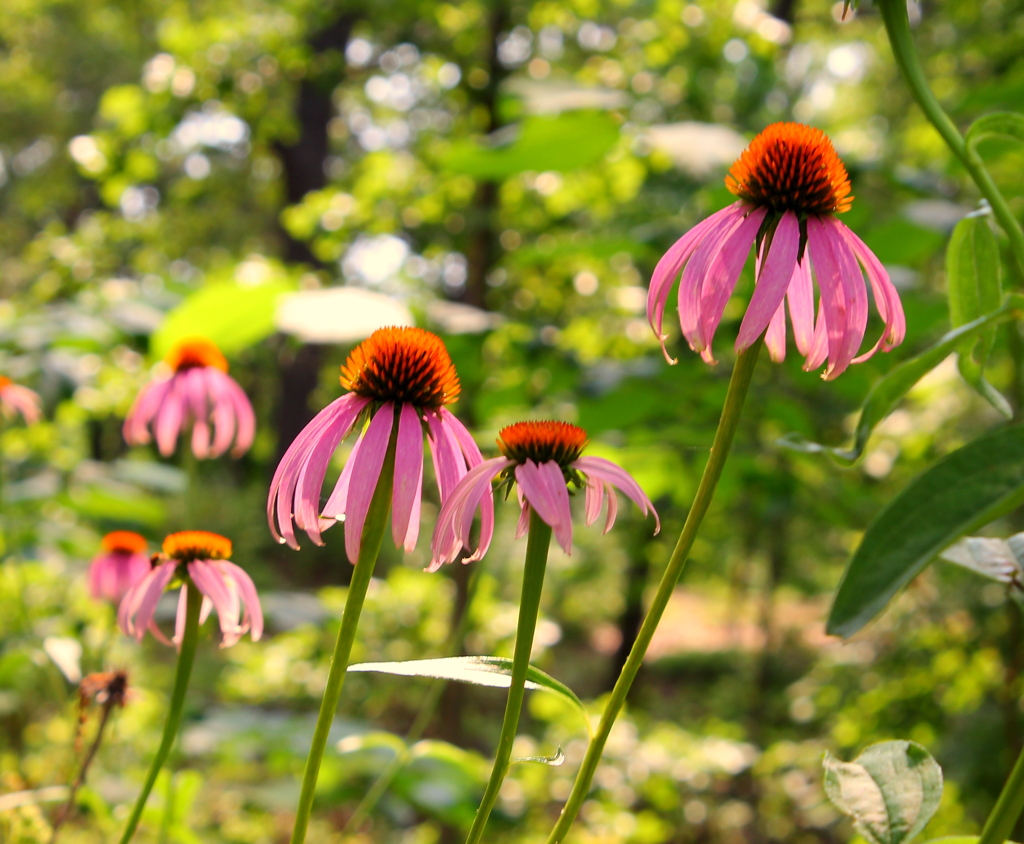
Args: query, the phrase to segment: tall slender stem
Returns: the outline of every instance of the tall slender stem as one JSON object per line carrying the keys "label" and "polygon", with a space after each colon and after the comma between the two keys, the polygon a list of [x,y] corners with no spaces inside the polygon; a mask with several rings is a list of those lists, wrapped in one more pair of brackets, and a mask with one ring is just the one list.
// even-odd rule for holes
{"label": "tall slender stem", "polygon": [[358,560],[354,567],[325,690],[304,771],[300,796],[290,844],[302,844],[305,839],[310,819],[317,781],[330,730],[339,702],[361,611],[381,546],[391,506],[397,429],[396,423],[364,524]]}
{"label": "tall slender stem", "polygon": [[737,356],[714,441],[692,505],[679,537],[629,655],[614,686],[594,737],[588,747],[570,795],[548,840],[548,844],[562,841],[573,823],[587,795],[615,720],[622,707],[678,580],[710,504],[730,450],[759,352],[763,344],[763,338]]}
{"label": "tall slender stem", "polygon": [[531,508],[528,539],[509,693],[492,771],[465,844],[478,844],[481,840],[490,814],[497,800],[501,786],[510,766],[511,754],[525,694],[525,685],[534,638],[552,530]]}
{"label": "tall slender stem", "polygon": [[1002,844],[1009,838],[1024,807],[1024,751],[1022,751],[991,812],[985,823],[977,844]]}
{"label": "tall slender stem", "polygon": [[932,93],[913,44],[905,0],[879,0],[878,5],[895,59],[916,101],[952,152],[956,155],[990,205],[997,220],[1009,238],[1011,248],[1020,269],[1024,274],[1024,232],[978,155],[967,144]]}
{"label": "tall slender stem", "polygon": [[161,741],[145,781],[120,840],[120,844],[128,844],[134,835],[149,795],[175,741],[183,715],[184,703],[198,641],[199,618],[202,602],[202,594],[188,578],[182,588],[187,589],[187,607],[185,625],[179,651],[173,691]]}
{"label": "tall slender stem", "polygon": [[[342,828],[342,838],[357,831],[410,758],[409,746],[417,742],[432,720],[447,685],[446,681],[435,681],[430,687],[411,726],[405,736],[406,749],[396,754],[380,773]],[[480,578],[481,566],[474,566],[466,588],[466,602],[457,622],[452,628],[443,649],[444,656],[452,656],[464,637],[470,615],[470,609]]]}

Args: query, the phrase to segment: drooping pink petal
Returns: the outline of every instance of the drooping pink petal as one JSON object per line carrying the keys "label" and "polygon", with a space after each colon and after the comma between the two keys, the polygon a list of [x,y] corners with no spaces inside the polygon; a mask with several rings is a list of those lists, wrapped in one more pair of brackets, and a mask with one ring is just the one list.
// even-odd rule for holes
{"label": "drooping pink petal", "polygon": [[519,496],[519,502],[520,512],[514,536],[515,539],[520,539],[527,535],[529,529],[531,508],[526,500]]}
{"label": "drooping pink petal", "polygon": [[225,376],[224,388],[234,411],[234,419],[237,429],[234,446],[231,452],[232,456],[238,457],[245,453],[252,445],[254,440],[256,423],[254,410],[248,397],[239,385],[231,377]]}
{"label": "drooping pink petal", "polygon": [[596,477],[587,477],[585,496],[585,525],[590,526],[597,520],[603,508],[605,493],[605,484]]}
{"label": "drooping pink petal", "polygon": [[215,564],[221,569],[226,579],[230,577],[236,585],[245,607],[247,618],[243,620],[243,626],[250,627],[250,638],[254,641],[258,641],[262,636],[264,629],[264,619],[257,591],[249,575],[237,565],[229,561],[219,561]]}
{"label": "drooping pink petal", "polygon": [[444,502],[467,471],[466,461],[452,427],[444,424],[443,417],[435,411],[427,411],[425,415],[430,433],[432,459],[441,502]]}
{"label": "drooping pink petal", "polygon": [[333,490],[322,510],[319,524],[322,531],[338,522],[344,520],[348,501],[348,492],[353,469],[356,464],[357,453],[363,440],[362,433],[354,443]]}
{"label": "drooping pink petal", "polygon": [[209,425],[210,409],[208,405],[207,388],[204,375],[204,367],[195,367],[180,373],[187,410],[187,415],[192,421],[192,449],[195,456],[199,459],[207,459],[210,455],[210,430]]}
{"label": "drooping pink petal", "polygon": [[539,464],[531,460],[527,460],[516,467],[515,474],[517,482],[523,490],[524,497],[541,519],[551,527],[556,539],[566,554],[571,554],[572,526],[568,492],[561,467],[554,461],[546,461]]}
{"label": "drooping pink petal", "polygon": [[847,302],[840,265],[834,257],[829,239],[824,236],[824,228],[819,218],[811,217],[807,220],[808,243],[807,248],[821,295],[821,306],[827,338],[829,364],[825,375],[826,379],[840,373],[836,371],[842,357],[848,331],[852,302]]}
{"label": "drooping pink petal", "polygon": [[668,336],[664,331],[664,314],[672,284],[677,280],[684,266],[709,230],[720,222],[723,217],[731,217],[735,212],[734,206],[740,204],[735,202],[733,206],[727,207],[704,219],[681,237],[665,254],[659,261],[652,275],[647,302],[647,319],[662,346],[663,352],[668,359],[663,342]]}
{"label": "drooping pink petal", "polygon": [[286,451],[276,470],[268,492],[267,517],[271,532],[278,541],[286,541],[293,548],[298,548],[292,520],[292,511],[296,490],[303,467],[322,433],[333,425],[350,430],[359,415],[368,404],[368,400],[353,393],[348,393],[334,401],[321,411],[300,433]]}
{"label": "drooping pink petal", "polygon": [[357,455],[358,465],[354,466],[349,488],[345,524],[345,542],[347,556],[353,565],[358,561],[363,529],[370,504],[378,483],[389,442],[394,421],[394,404],[386,401],[375,413],[364,435],[364,440]]}
{"label": "drooping pink petal", "polygon": [[715,334],[723,316],[726,306],[734,291],[740,274],[766,214],[765,208],[753,210],[737,225],[723,242],[719,251],[711,260],[701,291],[699,309],[702,332],[706,346],[701,355],[707,363],[714,363],[711,347]]}
{"label": "drooping pink petal", "polygon": [[786,327],[785,304],[783,301],[779,306],[771,320],[765,335],[765,344],[768,348],[770,357],[773,362],[780,363],[784,361],[786,353]]}
{"label": "drooping pink petal", "polygon": [[637,505],[645,515],[652,513],[656,522],[655,535],[660,531],[660,519],[653,504],[630,474],[614,463],[603,458],[592,456],[581,456],[572,465],[589,479],[593,477],[603,481],[619,489]]}
{"label": "drooping pink petal", "polygon": [[174,632],[171,641],[179,650],[183,639],[187,616],[188,591],[187,587],[183,586],[179,591],[179,596],[176,613]]}
{"label": "drooping pink petal", "polygon": [[315,545],[324,545],[320,532],[320,495],[331,457],[343,438],[350,432],[357,414],[348,413],[340,413],[330,422],[320,430],[315,440],[311,442],[304,456],[295,487],[293,510],[295,525],[306,532]]}
{"label": "drooping pink petal", "polygon": [[[431,544],[432,561],[427,571],[435,571],[444,563],[453,562],[465,545],[460,539],[461,529],[468,513],[470,523],[483,498],[489,494],[492,479],[514,463],[502,456],[486,460],[469,470],[442,505],[434,531]],[[479,559],[486,553],[490,538],[482,531],[476,551],[466,561]]]}
{"label": "drooping pink petal", "polygon": [[882,335],[871,350],[853,361],[859,362],[868,358],[877,350],[889,351],[904,341],[906,329],[906,323],[901,301],[897,291],[884,267],[874,254],[855,233],[839,221],[834,221],[833,226],[851,247],[865,270],[871,284],[876,306],[885,325]]}
{"label": "drooping pink petal", "polygon": [[413,552],[418,537],[423,475],[423,431],[419,413],[414,406],[406,402],[401,405],[395,457],[393,497],[392,534],[394,542],[408,553]]}
{"label": "drooping pink petal", "polygon": [[[741,352],[748,348],[760,337],[783,302],[796,266],[800,237],[799,223],[794,213],[787,210],[779,220],[767,254],[762,263],[758,277],[755,281],[754,291],[741,324],[736,342],[736,351]],[[785,326],[783,322],[783,351],[784,347]]]}
{"label": "drooping pink petal", "polygon": [[125,420],[122,431],[126,442],[130,445],[144,445],[150,441],[149,425],[163,401],[171,385],[170,378],[164,378],[149,383],[142,387]]}
{"label": "drooping pink petal", "polygon": [[157,604],[166,587],[175,574],[176,564],[173,560],[154,567],[148,575],[134,586],[125,596],[119,609],[118,620],[122,630],[126,635],[133,636],[141,641],[153,618]]}
{"label": "drooping pink petal", "polygon": [[184,422],[186,411],[186,399],[183,393],[180,379],[177,375],[171,378],[171,382],[156,413],[153,424],[155,438],[159,453],[165,457],[171,456],[174,452],[179,432]]}
{"label": "drooping pink petal", "polygon": [[211,415],[214,431],[214,435],[209,451],[211,457],[217,457],[226,452],[234,437],[236,426],[236,412],[232,397],[230,385],[234,383],[230,376],[215,367],[206,367],[202,370],[208,397],[212,406]]}
{"label": "drooping pink petal", "polygon": [[[608,501],[607,514],[603,534],[607,534],[614,525],[617,516],[619,503],[617,496],[611,484],[606,484],[608,496]],[[660,524],[656,530],[656,534],[660,529]]]}
{"label": "drooping pink petal", "polygon": [[709,228],[701,242],[683,270],[678,291],[678,312],[682,332],[693,351],[702,352],[707,348],[707,340],[704,335],[700,309],[700,303],[709,268],[720,253],[730,234],[742,223],[750,208],[742,203],[736,203],[728,207],[730,214],[719,217],[715,225]]}
{"label": "drooping pink petal", "polygon": [[148,557],[142,553],[128,553],[121,551],[112,551],[97,556],[91,563],[89,572],[90,592],[93,598],[119,601],[133,585],[145,577],[151,569]]}
{"label": "drooping pink petal", "polygon": [[842,372],[855,359],[864,339],[868,317],[868,297],[862,270],[850,245],[842,236],[841,232],[829,225],[830,218],[825,219],[825,235],[830,241],[834,256],[839,264],[844,287],[844,295],[848,303],[852,303],[849,313],[849,329],[843,350],[842,361]]}
{"label": "drooping pink petal", "polygon": [[442,407],[438,412],[443,425],[453,433],[462,451],[468,468],[478,465],[484,460],[479,447],[468,430],[459,419],[446,408]]}
{"label": "drooping pink petal", "polygon": [[810,350],[814,332],[814,297],[809,260],[806,253],[794,270],[787,292],[787,301],[792,324],[795,343],[799,352],[806,357]]}
{"label": "drooping pink petal", "polygon": [[[478,446],[467,428],[446,408],[442,408],[439,412],[444,427],[454,433],[466,462],[467,470],[483,463],[483,457]],[[490,543],[493,536],[494,526],[494,509],[493,492],[488,485],[479,505],[481,513],[480,536],[479,545],[485,549]],[[470,562],[480,558],[475,553],[464,561]]]}
{"label": "drooping pink petal", "polygon": [[811,345],[803,367],[804,371],[811,371],[820,367],[828,357],[828,334],[823,301],[819,303],[817,320],[815,324]]}

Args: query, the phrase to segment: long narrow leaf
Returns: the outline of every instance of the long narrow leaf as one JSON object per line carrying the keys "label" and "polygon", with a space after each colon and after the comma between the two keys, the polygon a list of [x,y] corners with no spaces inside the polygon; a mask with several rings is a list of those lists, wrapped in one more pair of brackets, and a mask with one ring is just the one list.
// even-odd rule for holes
{"label": "long narrow leaf", "polygon": [[916,383],[963,343],[979,336],[992,326],[1018,316],[1017,312],[1024,308],[1024,296],[1012,293],[998,309],[949,332],[922,353],[898,365],[876,384],[869,393],[862,407],[852,447],[848,449],[827,446],[808,441],[794,434],[781,438],[777,444],[790,449],[806,453],[827,453],[844,465],[852,465],[861,457],[873,430],[902,400]]}
{"label": "long narrow leaf", "polygon": [[876,516],[848,564],[832,606],[826,632],[846,637],[854,634],[881,612],[890,599],[950,543],[1024,503],[1024,427],[1014,426],[983,436],[940,460],[913,481]]}
{"label": "long narrow leaf", "polygon": [[[498,688],[507,688],[511,685],[512,659],[493,656],[465,656],[409,661],[362,663],[351,666],[348,670],[352,672],[372,672],[403,676],[425,677],[462,682],[477,685]],[[544,690],[558,695],[573,705],[581,714],[590,732],[590,720],[583,703],[569,687],[531,665],[528,670],[525,688],[533,690]]]}

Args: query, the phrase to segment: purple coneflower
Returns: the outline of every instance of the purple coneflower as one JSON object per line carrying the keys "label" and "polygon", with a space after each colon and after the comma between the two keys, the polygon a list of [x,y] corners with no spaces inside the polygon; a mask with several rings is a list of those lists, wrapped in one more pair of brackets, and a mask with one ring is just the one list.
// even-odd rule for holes
{"label": "purple coneflower", "polygon": [[[298,549],[294,526],[304,530],[315,544],[322,545],[321,531],[344,519],[346,552],[350,562],[357,562],[366,514],[380,476],[393,429],[397,425],[393,494],[392,536],[396,546],[412,551],[418,538],[422,490],[424,427],[430,444],[441,500],[445,500],[468,469],[481,463],[483,457],[468,431],[445,406],[457,400],[461,386],[444,343],[436,335],[416,327],[380,328],[353,350],[341,371],[341,385],[351,392],[333,401],[312,420],[289,447],[277,469],[270,488],[266,513],[274,537]],[[319,498],[331,455],[365,412],[370,419],[356,441],[336,485],[320,515]],[[483,504],[485,523],[493,521],[493,502]]]}
{"label": "purple coneflower", "polygon": [[123,434],[129,445],[142,445],[151,441],[150,427],[161,455],[167,457],[174,453],[179,433],[191,423],[192,428],[191,445],[193,452],[198,459],[217,458],[234,442],[231,455],[238,458],[252,446],[255,429],[255,417],[251,404],[241,387],[227,373],[227,361],[213,342],[204,338],[188,338],[175,344],[164,360],[171,372],[152,381],[140,391],[124,423]]}
{"label": "purple coneflower", "polygon": [[[585,488],[585,525],[592,525],[601,514],[607,493],[607,510],[604,533],[613,526],[618,510],[617,488],[638,505],[646,516],[649,511],[656,519],[656,534],[660,529],[660,521],[653,505],[633,478],[622,468],[604,458],[580,456],[588,441],[585,430],[568,423],[552,421],[525,421],[508,426],[499,431],[498,446],[504,456],[486,460],[470,470],[443,504],[433,536],[431,571],[455,560],[461,551],[471,547],[470,532],[477,509],[491,502],[491,481],[499,475],[503,484],[516,483],[521,513],[515,538],[526,534],[531,507],[551,528],[558,543],[567,554],[571,553],[572,533],[569,487]],[[486,553],[493,536],[493,518],[483,518],[476,550],[465,561],[479,559]]]}
{"label": "purple coneflower", "polygon": [[[187,577],[204,596],[200,619],[200,624],[207,618],[211,609],[216,609],[222,634],[222,647],[232,646],[250,629],[253,641],[260,640],[263,630],[263,616],[257,592],[251,579],[240,567],[228,560],[232,550],[231,541],[217,534],[204,531],[185,531],[168,535],[163,542],[163,554],[155,558],[151,571],[127,592],[119,606],[118,621],[124,633],[141,641],[148,628],[162,643],[180,645],[187,611],[187,591],[184,586]],[[153,621],[160,596],[175,579],[182,582],[178,605],[174,637],[169,642]]]}
{"label": "purple coneflower", "polygon": [[34,424],[41,416],[41,400],[37,393],[30,389],[15,383],[8,377],[0,376],[0,407],[5,417],[9,418],[19,413],[27,424]]}
{"label": "purple coneflower", "polygon": [[93,598],[119,602],[129,589],[149,573],[151,569],[150,559],[147,553],[147,540],[139,534],[131,531],[116,531],[106,534],[101,543],[101,552],[92,560],[89,571],[90,592]]}
{"label": "purple coneflower", "polygon": [[[676,242],[658,263],[651,281],[647,308],[649,322],[664,347],[663,315],[672,283],[679,277],[678,308],[682,331],[691,348],[713,363],[712,340],[752,245],[756,246],[755,288],[738,333],[736,351],[748,349],[763,333],[773,361],[783,361],[786,348],[786,300],[795,341],[809,371],[828,361],[824,378],[834,379],[850,365],[870,358],[877,350],[889,351],[905,339],[905,318],[898,294],[882,264],[857,235],[833,216],[848,210],[852,202],[847,174],[828,137],[820,130],[794,123],[775,123],[759,133],[733,165],[725,184],[740,200],[705,219]],[[858,357],[868,318],[868,299],[861,267],[866,271],[884,330],[874,346]],[[821,293],[816,315],[811,272]]]}

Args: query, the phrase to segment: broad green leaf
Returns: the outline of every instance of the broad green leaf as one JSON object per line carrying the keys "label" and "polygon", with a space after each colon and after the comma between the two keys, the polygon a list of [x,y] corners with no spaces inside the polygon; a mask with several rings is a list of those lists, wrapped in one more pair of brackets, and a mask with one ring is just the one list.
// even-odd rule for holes
{"label": "broad green leaf", "polygon": [[[391,662],[361,663],[349,667],[349,672],[371,672],[405,676],[427,677],[455,681],[496,688],[508,688],[511,682],[512,660],[508,658],[489,656],[466,656],[432,659]],[[525,688],[533,690],[543,690],[555,693],[572,704],[577,708],[590,730],[590,720],[583,703],[569,687],[531,665],[528,670]]]}
{"label": "broad green leaf", "polygon": [[[945,836],[928,840],[923,844],[975,844],[980,840],[980,836]],[[1008,841],[1004,844],[1017,844],[1014,842]]]}
{"label": "broad green leaf", "polygon": [[997,112],[982,116],[971,125],[966,134],[965,139],[968,147],[973,153],[979,142],[992,137],[1001,137],[1019,141],[1024,143],[1024,115],[1010,112]]}
{"label": "broad green leaf", "polygon": [[873,619],[899,590],[924,569],[929,562],[950,543],[1024,503],[1024,427],[1014,426],[985,435],[940,460],[916,478],[874,518],[847,566],[832,606],[826,632],[848,638]]}
{"label": "broad green leaf", "polygon": [[[946,268],[951,326],[957,328],[993,311],[998,307],[1002,294],[998,245],[985,215],[971,215],[959,221],[954,229],[946,253]],[[984,369],[996,340],[994,324],[975,337],[964,341],[958,348],[958,367],[964,379],[1008,418],[1012,417],[1012,410],[1004,397],[984,379]]]}
{"label": "broad green leaf", "polygon": [[991,327],[1003,321],[1020,316],[1016,312],[1024,307],[1024,296],[1015,294],[1008,297],[999,308],[984,316],[950,331],[925,351],[895,367],[871,389],[862,407],[855,433],[853,446],[848,449],[827,446],[805,440],[794,433],[782,438],[777,443],[790,449],[807,453],[828,453],[844,465],[852,465],[861,457],[873,430],[895,408],[918,381],[964,343],[973,341]]}
{"label": "broad green leaf", "polygon": [[490,143],[466,141],[453,144],[441,162],[447,169],[481,179],[500,180],[525,171],[549,171],[566,172],[593,164],[601,160],[617,142],[620,133],[616,121],[606,113],[593,111],[574,111],[552,117],[544,116],[527,117],[518,127],[518,134],[512,134],[516,128],[501,130],[501,135],[509,134],[512,139],[505,143],[490,138]]}
{"label": "broad green leaf", "polygon": [[151,339],[151,351],[155,357],[163,357],[176,341],[189,337],[201,336],[213,341],[225,354],[230,355],[256,343],[273,333],[275,329],[275,316],[278,298],[294,289],[284,282],[270,282],[254,286],[226,283],[212,284],[193,293],[169,313]]}
{"label": "broad green leaf", "polygon": [[923,829],[939,805],[943,786],[941,769],[925,748],[911,741],[888,741],[869,746],[852,763],[844,763],[826,753],[823,763],[825,769],[824,786],[829,799],[843,812],[852,818],[857,832],[874,844],[906,844]]}

